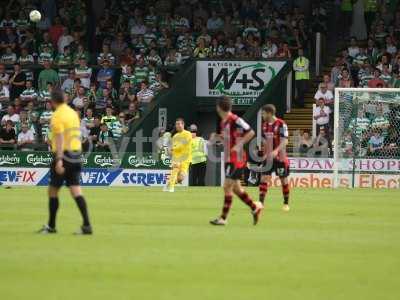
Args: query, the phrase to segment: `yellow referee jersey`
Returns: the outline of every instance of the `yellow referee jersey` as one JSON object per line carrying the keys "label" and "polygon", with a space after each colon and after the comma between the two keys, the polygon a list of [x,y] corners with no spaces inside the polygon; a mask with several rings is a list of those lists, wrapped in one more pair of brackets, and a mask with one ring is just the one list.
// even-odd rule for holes
{"label": "yellow referee jersey", "polygon": [[173,136],[172,141],[172,161],[179,162],[188,162],[190,163],[192,159],[192,135],[189,131],[185,130],[182,131],[177,133]]}
{"label": "yellow referee jersey", "polygon": [[80,120],[78,115],[79,114],[66,104],[60,104],[57,108],[53,114],[51,120],[50,124],[51,132],[51,141],[52,151],[56,153],[56,147],[55,136],[59,134],[63,134],[63,151],[81,151],[81,143]]}

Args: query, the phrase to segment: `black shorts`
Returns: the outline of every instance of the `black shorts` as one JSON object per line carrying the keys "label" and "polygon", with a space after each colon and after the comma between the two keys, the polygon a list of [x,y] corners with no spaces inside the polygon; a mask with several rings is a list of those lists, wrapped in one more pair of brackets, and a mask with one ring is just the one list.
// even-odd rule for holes
{"label": "black shorts", "polygon": [[55,187],[61,187],[65,181],[66,186],[73,186],[80,185],[80,175],[82,167],[81,162],[81,155],[77,153],[64,152],[63,165],[66,171],[61,175],[56,173],[55,168],[56,163],[54,158],[52,162],[50,169],[50,180],[49,185]]}
{"label": "black shorts", "polygon": [[243,176],[244,172],[244,168],[238,168],[232,163],[225,163],[225,178],[231,179],[234,180],[241,180]]}
{"label": "black shorts", "polygon": [[262,175],[270,175],[274,172],[278,177],[287,177],[290,175],[290,171],[289,164],[286,163],[278,160],[274,160],[271,167],[266,161],[263,165]]}

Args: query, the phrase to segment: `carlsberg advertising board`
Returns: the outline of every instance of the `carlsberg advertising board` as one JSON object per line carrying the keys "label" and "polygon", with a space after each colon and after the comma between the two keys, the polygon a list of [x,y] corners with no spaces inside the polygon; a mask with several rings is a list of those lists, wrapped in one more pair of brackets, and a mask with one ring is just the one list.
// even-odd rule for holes
{"label": "carlsberg advertising board", "polygon": [[270,82],[280,71],[284,66],[286,62],[280,61],[197,61],[196,70],[196,97],[219,97],[223,95],[231,97],[236,105],[249,105],[253,104],[259,95],[263,92]]}
{"label": "carlsberg advertising board", "polygon": [[[156,169],[160,170],[165,169],[169,169],[171,163],[169,158],[165,157],[153,157],[151,153],[144,153],[140,155],[128,152],[123,154],[119,157],[108,152],[104,153],[96,152],[83,154],[81,158],[83,167],[90,168],[114,168],[137,169]],[[16,151],[2,151],[0,154],[0,167],[15,167],[38,168],[49,168],[53,158],[51,153],[39,151],[34,152]]]}

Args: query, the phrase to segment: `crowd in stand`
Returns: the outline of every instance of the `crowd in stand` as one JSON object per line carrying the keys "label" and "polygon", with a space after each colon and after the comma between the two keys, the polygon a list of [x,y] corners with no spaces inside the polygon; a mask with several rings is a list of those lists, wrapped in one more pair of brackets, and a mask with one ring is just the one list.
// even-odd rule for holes
{"label": "crowd in stand", "polygon": [[[324,20],[325,10],[317,5],[311,22],[306,22],[305,16],[297,7],[285,5],[286,1],[264,1],[260,0],[228,1],[220,0],[202,1],[198,0],[120,1],[105,1],[106,6],[101,17],[95,20],[89,16],[86,1],[78,0],[11,0],[2,12],[0,27],[0,110],[3,114],[1,121],[0,146],[10,147],[17,145],[22,148],[47,142],[52,111],[48,103],[52,89],[60,87],[65,91],[68,103],[81,115],[83,136],[97,144],[98,150],[107,150],[106,137],[113,136],[116,140],[126,131],[130,123],[140,116],[161,90],[169,88],[168,75],[172,73],[190,58],[294,58],[300,48],[308,52],[310,32],[314,30],[326,30]],[[29,23],[28,14],[33,9],[40,9],[43,19],[37,24]]]}
{"label": "crowd in stand", "polygon": [[[366,31],[366,39],[358,40],[350,35],[348,46],[342,50],[337,58],[330,74],[325,74],[315,94],[315,99],[317,107],[314,111],[313,117],[317,125],[317,138],[320,138],[320,129],[323,129],[323,133],[327,138],[326,146],[329,150],[332,138],[334,102],[334,91],[335,87],[346,88],[351,87],[364,88],[400,88],[400,6],[392,7],[394,1],[357,0],[352,2],[353,8],[364,10],[365,14],[360,19],[356,11],[353,15],[353,23],[351,32],[358,33]],[[358,145],[357,155],[366,156],[388,156],[399,155],[400,143],[400,103],[388,105],[383,104],[371,99],[358,107],[358,112],[350,116],[345,123],[347,129],[343,134],[342,147],[343,155],[352,156],[355,150],[354,144]],[[343,97],[350,97],[347,101],[352,101],[351,95],[343,94]],[[342,0],[342,6],[348,2]]]}

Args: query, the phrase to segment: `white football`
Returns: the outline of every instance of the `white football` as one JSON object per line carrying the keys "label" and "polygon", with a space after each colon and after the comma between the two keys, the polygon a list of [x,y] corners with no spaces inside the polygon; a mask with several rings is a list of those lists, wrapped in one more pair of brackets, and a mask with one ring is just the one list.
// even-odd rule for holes
{"label": "white football", "polygon": [[41,13],[37,10],[32,10],[29,15],[31,21],[34,22],[39,22],[41,19]]}

